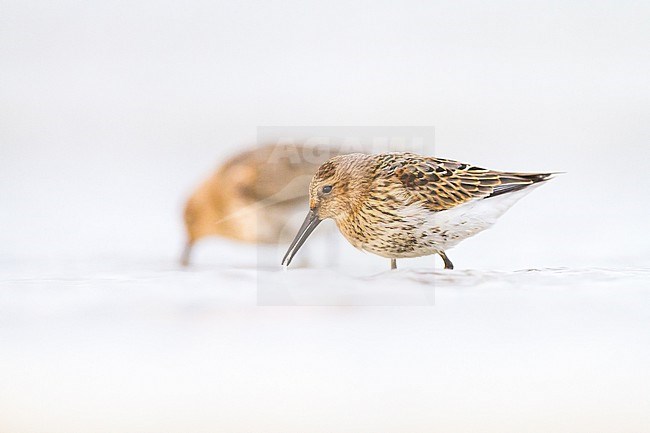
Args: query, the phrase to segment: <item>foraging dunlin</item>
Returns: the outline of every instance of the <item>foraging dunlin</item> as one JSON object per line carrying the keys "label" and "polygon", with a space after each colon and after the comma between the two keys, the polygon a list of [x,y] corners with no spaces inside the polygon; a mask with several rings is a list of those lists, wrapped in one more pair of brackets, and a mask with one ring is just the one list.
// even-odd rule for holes
{"label": "foraging dunlin", "polygon": [[310,209],[303,224],[288,250],[282,262],[286,267],[310,234],[323,219],[333,218],[344,237],[356,248],[390,259],[392,269],[396,269],[396,259],[438,254],[443,259],[446,269],[454,269],[445,251],[467,238],[489,227],[520,198],[531,190],[533,186],[550,179],[553,173],[519,173],[494,171],[451,160],[424,156],[411,153],[384,153],[375,155],[353,154],[334,157],[320,167],[309,185]]}
{"label": "foraging dunlin", "polygon": [[335,149],[320,147],[318,149],[297,143],[296,145],[269,145],[253,148],[239,153],[222,164],[211,177],[201,184],[188,200],[185,208],[184,219],[187,235],[187,242],[181,258],[181,263],[187,266],[194,243],[207,236],[218,236],[249,243],[276,243],[282,240],[281,235],[287,224],[287,218],[298,208],[308,204],[308,190],[309,182],[320,165],[334,155],[339,154]]}

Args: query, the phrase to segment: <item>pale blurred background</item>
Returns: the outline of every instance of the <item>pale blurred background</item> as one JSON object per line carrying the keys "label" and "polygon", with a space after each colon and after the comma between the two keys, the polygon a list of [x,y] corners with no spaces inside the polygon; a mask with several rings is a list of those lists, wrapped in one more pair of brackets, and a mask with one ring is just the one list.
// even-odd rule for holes
{"label": "pale blurred background", "polygon": [[[184,198],[224,155],[256,142],[258,125],[430,125],[436,128],[436,154],[499,169],[569,172],[566,176],[528,197],[491,231],[453,251],[456,263],[471,267],[517,262],[541,232],[548,255],[540,266],[563,265],[565,247],[580,264],[611,262],[613,253],[631,264],[650,252],[645,231],[648,208],[650,142],[650,27],[650,6],[643,2],[402,2],[319,3],[287,2],[150,2],[2,1],[0,17],[0,194],[2,198],[0,254],[4,259],[110,255],[176,257],[182,240],[179,215]],[[472,255],[470,244],[481,247],[503,243],[497,263]],[[577,246],[571,243],[573,236],[586,234]]]}
{"label": "pale blurred background", "polygon": [[[3,347],[0,357],[0,432],[181,431],[467,431],[642,432],[650,423],[648,327],[650,243],[647,231],[650,200],[650,3],[639,1],[451,1],[273,2],[251,1],[0,1],[0,335]],[[258,126],[418,125],[435,127],[435,155],[504,170],[568,172],[520,201],[493,229],[461,244],[448,254],[468,281],[441,283],[434,308],[253,308],[260,280],[269,277],[274,287],[338,289],[342,304],[373,287],[373,281],[348,280],[335,270],[255,273],[258,252],[217,241],[205,245],[198,270],[179,271],[176,263],[183,241],[181,214],[185,197],[225,156],[257,141]],[[362,263],[374,273],[386,269],[385,260],[358,253],[341,242],[342,266]],[[536,280],[521,274],[463,274],[462,269],[519,270],[533,268],[566,268]],[[388,287],[418,295],[420,274],[389,275]],[[432,259],[405,261],[404,266],[428,267]]]}

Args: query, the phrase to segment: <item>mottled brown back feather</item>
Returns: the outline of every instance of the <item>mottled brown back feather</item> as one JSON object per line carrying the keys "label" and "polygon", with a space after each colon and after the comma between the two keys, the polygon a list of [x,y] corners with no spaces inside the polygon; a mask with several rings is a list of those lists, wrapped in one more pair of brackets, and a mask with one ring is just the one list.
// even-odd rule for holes
{"label": "mottled brown back feather", "polygon": [[379,168],[384,176],[388,176],[398,180],[413,199],[413,203],[420,203],[427,208],[434,211],[441,211],[450,209],[472,200],[488,198],[519,190],[531,185],[548,179],[551,174],[547,173],[515,173],[494,171],[451,160],[417,155],[408,153],[395,153],[383,155],[379,162]]}

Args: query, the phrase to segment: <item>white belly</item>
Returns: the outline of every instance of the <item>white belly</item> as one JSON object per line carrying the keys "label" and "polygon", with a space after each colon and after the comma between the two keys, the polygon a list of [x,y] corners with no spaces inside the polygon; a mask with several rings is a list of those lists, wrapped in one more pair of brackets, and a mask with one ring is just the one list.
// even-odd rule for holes
{"label": "white belly", "polygon": [[506,194],[491,198],[472,201],[446,211],[434,212],[423,210],[421,206],[415,205],[405,209],[403,216],[414,221],[416,237],[422,237],[422,245],[419,251],[414,251],[413,257],[420,255],[424,255],[425,251],[430,250],[427,254],[443,251],[453,247],[461,241],[478,233],[492,226],[500,216],[520,199],[536,187],[536,185],[520,191]]}

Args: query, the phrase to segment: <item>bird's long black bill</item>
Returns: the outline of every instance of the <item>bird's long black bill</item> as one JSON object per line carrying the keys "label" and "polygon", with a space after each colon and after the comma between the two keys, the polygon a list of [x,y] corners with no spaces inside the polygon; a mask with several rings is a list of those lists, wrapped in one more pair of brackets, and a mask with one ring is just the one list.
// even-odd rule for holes
{"label": "bird's long black bill", "polygon": [[310,210],[305,219],[297,234],[284,257],[282,263],[283,266],[288,266],[297,252],[301,247],[309,236],[311,234],[321,221],[313,210]]}

